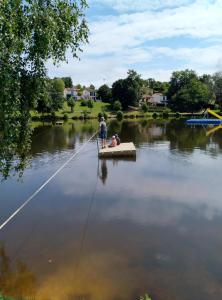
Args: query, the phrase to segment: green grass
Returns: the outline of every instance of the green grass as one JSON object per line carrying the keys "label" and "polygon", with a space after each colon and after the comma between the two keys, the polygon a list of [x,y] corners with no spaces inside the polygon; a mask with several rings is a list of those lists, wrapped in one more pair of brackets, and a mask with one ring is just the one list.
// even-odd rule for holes
{"label": "green grass", "polygon": [[[70,118],[83,116],[84,112],[88,112],[88,115],[91,117],[97,117],[99,112],[108,111],[109,111],[110,107],[110,104],[101,102],[94,102],[94,105],[92,109],[91,109],[86,106],[81,106],[81,101],[77,101],[74,108],[74,112],[72,114],[71,110],[72,109],[68,106],[66,101],[65,100],[63,108],[56,112],[56,116],[59,117],[63,117],[66,113],[69,119]],[[34,117],[39,117],[42,115],[35,111],[31,111],[31,116]]]}

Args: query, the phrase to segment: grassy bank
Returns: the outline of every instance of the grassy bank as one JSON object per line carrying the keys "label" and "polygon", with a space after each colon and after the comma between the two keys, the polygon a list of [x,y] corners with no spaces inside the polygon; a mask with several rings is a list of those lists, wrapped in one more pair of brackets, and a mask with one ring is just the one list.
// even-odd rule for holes
{"label": "grassy bank", "polygon": [[[111,106],[109,103],[97,102],[94,103],[93,108],[89,108],[86,106],[81,106],[81,102],[77,101],[72,113],[70,107],[68,107],[67,102],[65,102],[63,108],[53,114],[48,114],[46,113],[42,114],[35,111],[31,111],[31,116],[34,121],[43,120],[52,120],[85,119],[94,119],[98,118],[99,113],[105,114],[107,118],[116,118],[116,112],[111,111]],[[197,113],[172,112],[169,108],[161,107],[150,107],[148,112],[144,112],[140,109],[133,111],[123,111],[123,119],[146,118],[150,119],[154,118],[188,118],[193,116],[197,117],[201,114]]]}

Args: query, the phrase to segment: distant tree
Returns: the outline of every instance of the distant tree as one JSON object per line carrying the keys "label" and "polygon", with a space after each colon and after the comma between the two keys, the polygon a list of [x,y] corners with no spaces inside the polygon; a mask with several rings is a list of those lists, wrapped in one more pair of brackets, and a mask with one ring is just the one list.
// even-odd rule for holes
{"label": "distant tree", "polygon": [[145,103],[142,104],[142,109],[145,114],[148,110],[148,105]]}
{"label": "distant tree", "polygon": [[72,78],[70,77],[63,77],[61,78],[64,82],[65,86],[65,88],[72,88],[73,87]]}
{"label": "distant tree", "polygon": [[64,99],[64,91],[65,85],[63,80],[58,78],[51,80],[50,96],[51,98],[51,103],[50,108],[52,112],[60,109],[63,107]]}
{"label": "distant tree", "polygon": [[210,94],[207,86],[199,80],[197,78],[193,78],[187,84],[182,87],[171,97],[170,104],[174,111],[181,111],[192,112],[197,111],[203,108],[206,108],[209,102],[209,100]]}
{"label": "distant tree", "polygon": [[153,90],[153,93],[161,93],[165,95],[168,92],[169,84],[170,83],[166,82],[156,81],[155,79],[151,78],[149,78],[146,82],[148,87]]}
{"label": "distant tree", "polygon": [[221,105],[222,105],[222,72],[218,72],[212,75],[214,76],[212,76],[213,80],[214,92],[216,97],[216,101]]}
{"label": "distant tree", "polygon": [[122,110],[122,106],[120,101],[116,101],[113,103],[113,107],[114,111],[121,111]]}
{"label": "distant tree", "polygon": [[112,91],[113,101],[118,100],[121,102],[123,109],[127,109],[129,105],[130,106],[137,106],[141,97],[141,88],[143,84],[143,80],[142,80],[140,75],[135,71],[133,70],[128,70],[128,75],[126,79],[120,79],[113,83],[112,87]]}
{"label": "distant tree", "polygon": [[71,108],[71,112],[73,113],[75,104],[75,100],[73,96],[72,96],[68,98],[67,101],[68,106]]}
{"label": "distant tree", "polygon": [[85,88],[80,85],[82,84],[77,84],[76,87],[77,91],[77,95],[80,96],[82,96],[82,93],[84,89]]}
{"label": "distant tree", "polygon": [[104,102],[106,102],[111,103],[112,101],[112,93],[111,88],[107,85],[105,84],[101,86],[100,87],[97,91],[98,98],[102,100]]}
{"label": "distant tree", "polygon": [[91,108],[92,109],[94,105],[94,102],[92,100],[88,100],[87,104],[88,108]]}
{"label": "distant tree", "polygon": [[214,80],[212,76],[208,74],[203,74],[203,75],[199,77],[200,81],[205,84],[208,88],[209,92],[209,95],[211,102],[215,102],[216,98],[216,97],[214,89]]}
{"label": "distant tree", "polygon": [[185,86],[190,83],[192,79],[198,80],[198,77],[195,71],[186,69],[188,70],[181,71],[177,71],[173,72],[171,78],[167,95],[170,100],[174,95],[175,95]]}

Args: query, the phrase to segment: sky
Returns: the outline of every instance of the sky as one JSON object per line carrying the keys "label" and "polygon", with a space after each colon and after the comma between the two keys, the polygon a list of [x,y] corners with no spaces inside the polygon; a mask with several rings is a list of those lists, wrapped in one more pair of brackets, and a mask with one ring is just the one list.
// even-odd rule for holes
{"label": "sky", "polygon": [[89,7],[86,12],[87,19],[90,32],[89,44],[83,46],[83,52],[79,54],[80,60],[75,59],[67,52],[68,63],[61,63],[58,67],[48,62],[48,73],[50,77],[60,77],[71,76],[74,84],[80,83],[86,85],[93,84],[97,87],[105,83],[111,86],[114,81],[120,78],[126,78],[128,69],[135,69],[144,79],[153,78],[157,80],[168,81],[173,71],[189,68],[194,70],[200,75],[204,73],[211,74],[218,71],[222,71],[222,0],[88,0]]}

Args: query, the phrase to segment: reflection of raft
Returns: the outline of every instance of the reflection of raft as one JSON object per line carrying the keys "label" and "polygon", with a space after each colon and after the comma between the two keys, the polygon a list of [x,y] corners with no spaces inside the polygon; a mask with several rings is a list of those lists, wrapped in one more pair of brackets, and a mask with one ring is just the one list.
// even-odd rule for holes
{"label": "reflection of raft", "polygon": [[122,143],[119,145],[115,147],[107,148],[103,149],[99,149],[98,155],[100,156],[98,157],[123,157],[136,156],[136,150],[135,145],[131,142],[129,143]]}

